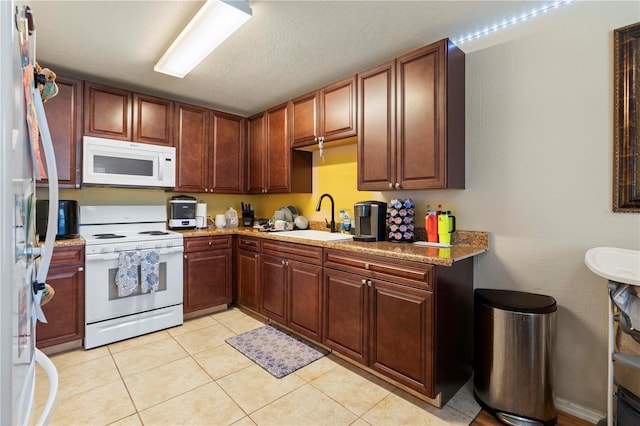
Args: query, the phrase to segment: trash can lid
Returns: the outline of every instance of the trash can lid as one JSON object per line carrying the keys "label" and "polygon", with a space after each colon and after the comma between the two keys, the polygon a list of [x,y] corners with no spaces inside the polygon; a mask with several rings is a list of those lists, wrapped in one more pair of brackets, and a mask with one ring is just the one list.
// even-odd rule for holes
{"label": "trash can lid", "polygon": [[492,307],[499,309],[524,313],[544,314],[557,311],[557,307],[555,299],[551,296],[510,290],[486,289],[475,289],[475,298],[476,302],[481,302]]}

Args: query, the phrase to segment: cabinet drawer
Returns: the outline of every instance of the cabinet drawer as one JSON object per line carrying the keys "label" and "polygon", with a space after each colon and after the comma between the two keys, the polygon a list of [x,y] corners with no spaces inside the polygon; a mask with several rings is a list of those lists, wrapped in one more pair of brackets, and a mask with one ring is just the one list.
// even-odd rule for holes
{"label": "cabinet drawer", "polygon": [[262,240],[262,251],[263,253],[275,255],[290,259],[298,260],[304,262],[321,265],[323,249],[320,247],[311,246],[302,244],[280,242],[269,240]]}
{"label": "cabinet drawer", "polygon": [[434,272],[434,266],[432,265],[418,263],[395,259],[391,259],[378,256],[372,256],[339,250],[325,250],[324,261],[325,267],[361,274],[370,277],[430,290],[433,290]]}
{"label": "cabinet drawer", "polygon": [[243,236],[238,236],[238,248],[250,251],[256,252],[260,252],[260,240],[256,238],[247,237]]}
{"label": "cabinet drawer", "polygon": [[53,253],[51,261],[51,267],[72,266],[80,266],[84,265],[85,259],[85,255],[84,246],[73,246],[71,247],[55,247]]}
{"label": "cabinet drawer", "polygon": [[232,247],[232,235],[225,235],[223,236],[195,237],[184,238],[184,249],[185,253],[192,252],[230,248]]}

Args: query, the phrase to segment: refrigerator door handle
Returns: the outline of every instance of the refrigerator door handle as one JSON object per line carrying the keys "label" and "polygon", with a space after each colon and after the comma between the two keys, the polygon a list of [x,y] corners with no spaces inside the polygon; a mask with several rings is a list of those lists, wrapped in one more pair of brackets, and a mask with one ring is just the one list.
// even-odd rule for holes
{"label": "refrigerator door handle", "polygon": [[34,302],[36,315],[39,321],[46,323],[46,319],[40,307],[40,300],[42,296],[42,291],[48,272],[53,252],[58,225],[58,209],[59,201],[57,168],[53,145],[41,97],[38,90],[35,89],[34,100],[44,151],[49,183],[49,201],[48,224],[45,242],[44,246],[41,250],[41,262],[38,269],[37,276],[37,284],[33,286],[37,291],[34,298]]}
{"label": "refrigerator door handle", "polygon": [[53,411],[53,407],[56,399],[58,387],[58,376],[56,367],[46,355],[36,348],[35,351],[35,360],[44,370],[48,376],[49,386],[49,392],[47,400],[40,417],[36,424],[39,425],[48,425]]}

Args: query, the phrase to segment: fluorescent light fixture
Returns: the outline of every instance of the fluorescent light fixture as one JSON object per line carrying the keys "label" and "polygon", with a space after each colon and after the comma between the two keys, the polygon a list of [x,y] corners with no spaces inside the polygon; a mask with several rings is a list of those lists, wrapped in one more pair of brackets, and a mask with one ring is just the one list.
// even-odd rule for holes
{"label": "fluorescent light fixture", "polygon": [[154,66],[154,71],[163,73],[180,78],[184,77],[213,51],[217,47],[252,16],[252,11],[247,0],[207,0],[206,2]]}
{"label": "fluorescent light fixture", "polygon": [[492,33],[506,28],[519,23],[535,17],[556,8],[569,4],[573,0],[566,0],[562,1],[556,1],[550,4],[547,4],[530,12],[514,18],[481,30],[477,32],[461,38],[454,40],[454,44],[458,45],[458,46],[466,42],[472,41]]}

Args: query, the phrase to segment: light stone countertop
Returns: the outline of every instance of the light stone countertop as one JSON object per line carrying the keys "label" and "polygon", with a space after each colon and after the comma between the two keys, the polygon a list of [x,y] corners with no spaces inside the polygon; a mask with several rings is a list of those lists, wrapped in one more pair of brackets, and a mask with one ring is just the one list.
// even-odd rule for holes
{"label": "light stone countertop", "polygon": [[[201,237],[223,235],[241,235],[308,245],[349,251],[366,254],[374,255],[442,266],[451,266],[453,262],[458,261],[481,254],[489,250],[488,232],[456,230],[452,238],[453,243],[451,248],[424,247],[409,243],[395,243],[386,241],[376,242],[342,241],[328,242],[296,238],[287,236],[287,232],[261,232],[256,229],[247,227],[239,227],[227,229],[207,229],[173,230],[182,234],[185,238],[192,237]],[[54,247],[67,247],[84,245],[85,241],[80,237],[75,239],[57,240]]]}
{"label": "light stone countertop", "polygon": [[486,252],[489,248],[487,232],[471,231],[456,231],[453,235],[451,248],[424,247],[409,243],[396,243],[385,241],[376,242],[342,241],[329,242],[297,238],[287,236],[287,232],[263,232],[253,228],[243,227],[225,229],[198,229],[179,231],[185,238],[192,237],[201,237],[233,234],[302,244],[349,251],[443,266],[451,266],[453,262],[462,260]]}

